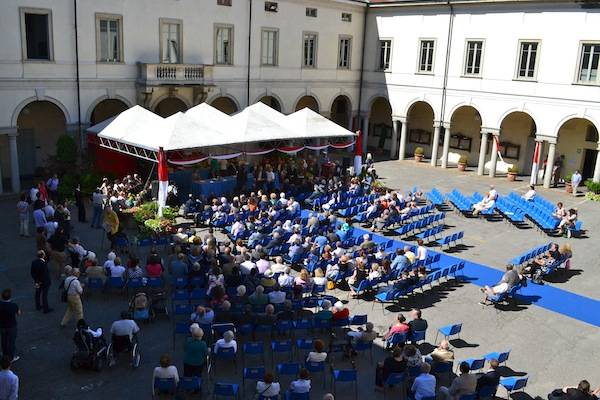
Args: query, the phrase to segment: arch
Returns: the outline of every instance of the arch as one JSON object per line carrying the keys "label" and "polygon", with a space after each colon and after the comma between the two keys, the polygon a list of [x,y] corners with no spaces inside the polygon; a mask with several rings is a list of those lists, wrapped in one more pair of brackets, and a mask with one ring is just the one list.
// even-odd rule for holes
{"label": "arch", "polygon": [[335,102],[341,97],[345,97],[351,107],[350,108],[350,112],[352,112],[352,106],[354,103],[354,101],[352,97],[348,92],[340,90],[338,94],[333,97],[329,103],[327,110],[331,110]]}
{"label": "arch", "polygon": [[509,109],[502,114],[498,120],[496,125],[497,127],[501,127],[501,125],[505,118],[509,116],[511,114],[516,112],[520,112],[528,115],[533,121],[536,125],[537,127],[537,118],[534,113],[529,110],[530,109],[520,108],[515,107]]}
{"label": "arch", "polygon": [[211,105],[217,100],[221,98],[225,98],[231,101],[237,112],[241,111],[242,109],[241,105],[237,99],[232,95],[224,93],[217,93],[206,100],[207,103]]}
{"label": "arch", "polygon": [[434,107],[426,100],[422,97],[418,98],[416,98],[410,101],[407,106],[404,112],[404,114],[407,118],[411,111],[414,106],[418,103],[423,103],[428,106],[431,111],[433,115],[433,119],[435,122],[436,115]]}
{"label": "arch", "polygon": [[568,174],[570,174],[575,170],[580,170],[584,180],[593,177],[598,156],[599,141],[598,127],[592,119],[582,115],[578,114],[563,120],[557,132],[556,156],[562,158],[562,166],[557,173],[557,177],[563,177]]}
{"label": "arch", "polygon": [[[272,108],[282,113],[284,113],[284,104],[281,98],[277,95],[273,93],[265,93],[262,95],[258,96],[258,98],[252,103],[254,104],[259,102],[263,102],[263,103],[268,105]],[[274,99],[279,106],[279,109],[276,108],[272,106],[272,104],[276,104],[271,101],[269,103],[265,102],[269,98]],[[265,101],[262,100],[264,99]]]}
{"label": "arch", "polygon": [[150,105],[149,108],[150,110],[154,110],[159,103],[168,98],[175,98],[183,102],[188,109],[192,107],[192,105],[186,98],[175,93],[173,94],[165,94],[156,98]]}
{"label": "arch", "polygon": [[45,100],[36,100],[23,107],[17,118],[16,125],[19,133],[17,145],[18,146],[19,166],[20,175],[26,177],[31,176],[35,174],[35,168],[43,165],[49,157],[56,154],[56,145],[58,138],[67,133],[67,121],[66,116],[61,108],[53,102]]}
{"label": "arch", "polygon": [[350,98],[347,96],[342,94],[337,96],[332,103],[330,109],[330,119],[335,122],[339,125],[345,128],[350,129],[350,119],[352,115],[352,104]]}
{"label": "arch", "polygon": [[116,100],[120,101],[125,104],[127,108],[130,108],[134,105],[128,99],[122,96],[118,95],[113,96],[109,97],[108,95],[104,95],[95,99],[90,105],[87,110],[85,118],[85,122],[91,122],[91,118],[94,110],[99,104],[106,100]]}
{"label": "arch", "polygon": [[595,120],[595,119],[588,116],[574,113],[567,116],[561,119],[555,128],[555,137],[559,138],[559,132],[562,127],[566,123],[570,120],[579,118],[580,119],[584,119],[588,121],[593,125],[594,125],[597,130],[600,130],[600,122]]}
{"label": "arch", "polygon": [[371,111],[375,102],[381,99],[385,99],[388,103],[389,104],[392,111],[392,115],[395,115],[394,112],[391,102],[389,98],[386,94],[380,93],[382,94],[376,94],[370,97],[367,103],[367,110]]}
{"label": "arch", "polygon": [[392,145],[393,129],[393,122],[392,118],[393,112],[392,107],[387,96],[379,96],[370,100],[369,115],[369,122],[370,126],[368,132],[367,145],[372,147],[375,152],[381,152],[386,149],[390,149]]}
{"label": "arch", "polygon": [[12,116],[11,121],[11,126],[16,128],[18,118],[22,110],[29,104],[33,102],[40,101],[47,101],[55,105],[62,111],[67,125],[71,120],[70,116],[67,109],[60,101],[56,99],[51,97],[45,96],[41,99],[35,96],[32,96],[20,102],[15,109]]}
{"label": "arch", "polygon": [[470,103],[462,102],[455,105],[454,106],[450,111],[445,121],[451,121],[455,113],[460,109],[464,107],[469,107],[475,110],[479,116],[480,122],[481,122],[481,126],[486,127],[488,126],[485,121],[483,115],[480,110],[480,109],[477,105]]}
{"label": "arch", "polygon": [[298,97],[295,101],[294,111],[298,111],[303,108],[307,107],[316,112],[320,114],[321,105],[317,97],[312,94],[306,94]]}
{"label": "arch", "polygon": [[232,115],[240,111],[238,103],[230,96],[224,95],[224,96],[215,97],[209,104],[220,111],[228,115]]}
{"label": "arch", "polygon": [[159,115],[164,118],[166,118],[178,112],[185,112],[189,109],[189,105],[182,99],[178,97],[172,96],[168,96],[157,102],[153,108],[153,112]]}
{"label": "arch", "polygon": [[[104,100],[96,101],[94,106],[89,108],[87,118],[86,116],[86,121],[88,121],[93,125],[103,121],[104,120],[113,117],[126,110],[131,107],[127,103],[123,101],[119,98],[109,98],[105,96]],[[109,107],[102,112],[98,111],[104,106]]]}
{"label": "arch", "polygon": [[421,100],[417,100],[412,102],[406,113],[406,122],[408,129],[408,137],[406,150],[406,154],[412,154],[417,147],[423,148],[425,156],[429,158],[434,154],[434,145],[439,147],[437,143],[433,143],[434,135],[435,112],[433,108],[427,101]]}

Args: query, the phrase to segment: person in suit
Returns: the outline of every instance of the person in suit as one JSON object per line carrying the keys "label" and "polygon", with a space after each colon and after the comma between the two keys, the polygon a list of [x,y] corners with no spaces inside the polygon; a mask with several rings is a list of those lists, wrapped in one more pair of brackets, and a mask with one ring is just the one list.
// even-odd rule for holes
{"label": "person in suit", "polygon": [[466,362],[462,362],[459,368],[461,374],[453,380],[451,386],[448,388],[442,386],[439,391],[441,398],[445,400],[451,400],[449,399],[458,400],[463,395],[472,394],[476,392],[477,378],[476,374],[470,374],[470,367]]}
{"label": "person in suit", "polygon": [[50,274],[48,266],[48,262],[46,259],[45,251],[41,250],[37,252],[37,258],[32,263],[30,273],[35,285],[35,300],[36,310],[43,310],[44,313],[48,313],[53,310],[48,306],[48,291],[51,284]]}
{"label": "person in suit", "polygon": [[478,393],[483,387],[487,387],[492,386],[497,387],[499,384],[501,376],[498,371],[499,363],[497,359],[493,359],[489,361],[490,369],[485,373],[480,375],[477,381],[476,389]]}

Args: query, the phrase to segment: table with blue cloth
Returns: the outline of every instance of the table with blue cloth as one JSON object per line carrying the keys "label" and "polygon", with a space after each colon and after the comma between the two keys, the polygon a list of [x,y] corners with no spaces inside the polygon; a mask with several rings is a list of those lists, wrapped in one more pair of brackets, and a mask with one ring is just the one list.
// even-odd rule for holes
{"label": "table with blue cloth", "polygon": [[191,191],[194,196],[204,196],[206,197],[212,194],[219,196],[225,195],[234,192],[237,184],[236,177],[232,176],[233,177],[226,177],[214,179],[209,179],[192,182]]}

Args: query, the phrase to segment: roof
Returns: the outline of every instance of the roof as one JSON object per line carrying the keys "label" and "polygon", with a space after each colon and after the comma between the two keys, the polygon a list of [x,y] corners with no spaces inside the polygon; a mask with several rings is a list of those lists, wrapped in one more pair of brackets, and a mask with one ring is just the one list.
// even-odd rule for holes
{"label": "roof", "polygon": [[183,113],[179,112],[167,118],[163,118],[139,106],[135,106],[110,119],[88,128],[88,132],[97,133],[103,144],[112,140],[111,147],[117,147],[122,151],[128,152],[127,148],[119,144],[156,152],[160,147],[168,151],[203,148],[275,140],[286,140],[334,137],[349,137],[355,134],[313,111],[306,108],[287,116],[262,103],[258,102],[232,117],[205,103],[196,106]]}

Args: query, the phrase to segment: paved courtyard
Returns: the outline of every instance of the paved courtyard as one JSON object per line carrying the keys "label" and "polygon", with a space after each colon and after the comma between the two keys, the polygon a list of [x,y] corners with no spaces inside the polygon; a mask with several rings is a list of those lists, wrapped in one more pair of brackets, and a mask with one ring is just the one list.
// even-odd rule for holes
{"label": "paved courtyard", "polygon": [[[600,371],[595,353],[600,346],[599,328],[531,304],[522,304],[502,310],[477,305],[481,296],[478,286],[452,281],[382,312],[380,305],[373,308],[371,302],[351,300],[351,314],[367,313],[379,332],[384,332],[395,316],[394,312],[420,306],[430,326],[426,341],[433,345],[437,328],[453,322],[463,322],[462,340],[453,342],[457,359],[481,356],[491,351],[513,350],[504,374],[529,374],[530,380],[526,392],[531,397],[544,396],[556,387],[576,384],[580,379],[587,378],[595,388],[600,384]],[[0,199],[0,218],[6,222],[0,228],[0,287],[13,287],[16,301],[24,311],[19,320],[18,352],[22,359],[13,366],[21,381],[21,399],[107,399],[150,398],[152,369],[157,365],[160,354],[170,352],[180,370],[182,365],[182,339],[173,343],[171,321],[159,320],[141,326],[142,363],[139,369],[131,371],[123,357],[114,369],[98,372],[70,370],[69,363],[72,351],[72,327],[62,329],[58,326],[65,308],[58,300],[57,284],[53,282],[50,299],[54,312],[45,316],[34,310],[32,284],[29,275],[29,266],[34,254],[34,240],[19,238],[16,233],[15,198]],[[504,223],[464,218],[450,212],[446,220],[450,232],[464,230],[466,249],[452,255],[501,269],[513,257],[532,247],[549,242],[550,238],[532,229],[518,230]],[[540,194],[552,201],[562,200],[568,206],[577,206],[588,233],[586,238],[568,240],[573,247],[572,271],[567,278],[551,284],[562,289],[597,299],[600,276],[597,259],[600,227],[600,206],[581,197],[574,199],[562,191],[538,189]],[[501,195],[511,190],[524,191],[527,182],[510,183],[501,178],[492,180],[472,173],[461,173],[454,169],[442,170],[409,162],[386,161],[375,165],[386,186],[405,191],[417,184],[423,191],[436,187],[444,193],[456,187],[464,193],[483,192],[493,182]],[[115,293],[103,295],[96,293],[90,297],[86,296],[84,304],[85,317],[92,326],[107,328],[127,306],[127,297]],[[358,360],[359,376],[358,395],[384,399],[383,395],[374,391],[374,367],[366,356]],[[106,250],[101,248],[101,232],[75,222],[75,235],[104,261]],[[218,367],[217,380],[241,382],[241,361],[235,374],[230,366]],[[350,386],[339,384],[337,394],[340,399],[354,399],[354,394]],[[319,399],[323,391],[321,376],[313,381],[313,399]],[[385,357],[378,339],[373,362]],[[335,367],[350,367],[350,363],[342,359],[334,359]],[[251,398],[252,389],[249,383],[245,398]],[[271,368],[270,355],[266,355],[266,368]],[[430,345],[421,345],[422,351],[432,350]],[[501,388],[497,394],[506,398],[506,392]],[[338,292],[339,297],[346,300],[346,292]],[[599,313],[599,309],[589,309],[589,313]],[[205,394],[210,385],[204,382]],[[287,386],[289,380],[283,380],[283,386]],[[560,243],[568,239],[557,238]]]}

